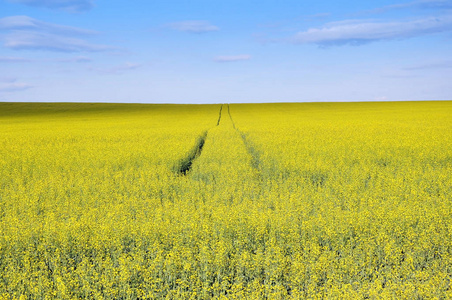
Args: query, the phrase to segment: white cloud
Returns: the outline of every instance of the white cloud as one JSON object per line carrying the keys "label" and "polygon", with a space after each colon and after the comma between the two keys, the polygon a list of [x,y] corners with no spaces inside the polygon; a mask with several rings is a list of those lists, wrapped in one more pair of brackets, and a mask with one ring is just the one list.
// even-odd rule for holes
{"label": "white cloud", "polygon": [[175,30],[193,33],[201,33],[214,31],[218,31],[219,27],[216,26],[211,24],[210,22],[206,21],[192,20],[194,21],[186,21],[171,23],[165,26]]}
{"label": "white cloud", "polygon": [[67,52],[90,52],[110,50],[114,48],[105,45],[93,44],[80,37],[87,37],[95,34],[98,32],[74,27],[55,24],[44,22],[25,16],[13,16],[0,19],[0,29],[8,33],[3,37],[4,47],[18,50],[22,49],[33,50],[45,50]]}
{"label": "white cloud", "polygon": [[90,10],[93,6],[92,1],[88,0],[8,0],[11,2],[17,3],[21,3],[26,5],[38,7],[45,7],[51,9],[63,10],[71,12],[80,12]]}
{"label": "white cloud", "polygon": [[249,55],[233,55],[231,56],[218,56],[213,59],[217,62],[231,62],[242,61],[251,59],[251,56]]}
{"label": "white cloud", "polygon": [[311,43],[323,46],[351,44],[356,45],[382,40],[402,39],[448,31],[452,31],[452,16],[445,16],[441,17],[433,17],[402,22],[398,21],[388,22],[366,21],[360,20],[349,20],[341,22],[330,23],[321,28],[312,28],[302,32],[297,33],[292,40],[294,43],[301,44]]}

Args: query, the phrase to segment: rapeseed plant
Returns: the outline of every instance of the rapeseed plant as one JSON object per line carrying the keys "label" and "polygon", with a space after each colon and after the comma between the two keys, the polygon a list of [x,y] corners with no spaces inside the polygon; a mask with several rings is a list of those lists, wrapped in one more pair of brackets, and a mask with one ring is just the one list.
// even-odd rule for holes
{"label": "rapeseed plant", "polygon": [[[85,298],[108,299],[196,299],[403,298],[451,298],[452,256],[452,102],[410,102],[404,103],[347,103],[232,105],[222,105],[183,106],[167,105],[37,104],[0,104],[0,299],[64,299]],[[182,163],[189,163],[186,171],[180,172]]]}

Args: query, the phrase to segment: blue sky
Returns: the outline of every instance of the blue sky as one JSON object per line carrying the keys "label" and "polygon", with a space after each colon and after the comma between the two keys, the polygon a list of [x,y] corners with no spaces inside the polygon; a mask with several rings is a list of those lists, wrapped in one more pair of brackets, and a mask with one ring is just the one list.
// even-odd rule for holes
{"label": "blue sky", "polygon": [[295,0],[275,1],[235,0],[151,1],[145,0],[123,1],[89,0],[0,0],[0,101],[79,102],[188,103],[359,101],[432,100],[452,100],[452,0],[378,1],[303,1]]}

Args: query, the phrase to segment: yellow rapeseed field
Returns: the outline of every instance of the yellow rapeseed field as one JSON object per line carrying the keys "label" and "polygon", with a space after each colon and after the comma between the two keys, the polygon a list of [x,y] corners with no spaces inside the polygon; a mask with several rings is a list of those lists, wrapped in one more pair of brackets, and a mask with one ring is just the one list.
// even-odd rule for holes
{"label": "yellow rapeseed field", "polygon": [[452,101],[435,102],[182,105],[0,103],[0,299],[322,299],[452,299]]}

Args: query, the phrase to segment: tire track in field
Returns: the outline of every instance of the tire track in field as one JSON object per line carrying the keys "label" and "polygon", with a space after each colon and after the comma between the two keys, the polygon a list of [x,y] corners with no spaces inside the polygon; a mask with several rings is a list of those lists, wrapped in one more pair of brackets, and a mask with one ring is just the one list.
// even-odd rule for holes
{"label": "tire track in field", "polygon": [[[176,162],[176,163],[173,167],[173,171],[177,174],[185,176],[190,171],[195,160],[201,155],[209,130],[204,131],[197,139],[194,146],[191,148],[186,157],[183,158]],[[219,126],[221,119],[222,115],[223,103],[220,108],[218,120],[216,126]]]}
{"label": "tire track in field", "polygon": [[228,113],[234,129],[239,133],[247,151],[250,154],[251,158],[251,164],[254,169],[258,172],[260,178],[261,176],[261,170],[260,166],[261,166],[260,154],[258,150],[256,150],[256,149],[252,142],[250,142],[245,133],[241,131],[236,127],[231,114],[230,111],[230,106],[228,103]]}
{"label": "tire track in field", "polygon": [[230,111],[230,106],[228,103],[228,114],[232,123],[234,129],[237,130],[235,126],[235,124],[232,118]]}
{"label": "tire track in field", "polygon": [[[222,115],[223,103],[220,108],[218,121],[217,122],[216,126],[219,126],[221,119]],[[229,106],[228,107],[229,109]]]}
{"label": "tire track in field", "polygon": [[194,146],[188,153],[186,157],[179,160],[174,167],[175,174],[176,173],[182,175],[187,175],[187,172],[189,172],[196,158],[200,156],[207,137],[208,131],[205,131],[203,134],[198,137]]}

